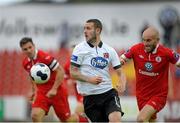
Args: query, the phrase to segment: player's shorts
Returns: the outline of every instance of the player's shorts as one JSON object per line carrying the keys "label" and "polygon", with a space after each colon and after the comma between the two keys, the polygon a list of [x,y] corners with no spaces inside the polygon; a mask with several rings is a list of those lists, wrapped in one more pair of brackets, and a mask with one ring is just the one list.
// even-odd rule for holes
{"label": "player's shorts", "polygon": [[59,119],[64,122],[65,121],[70,117],[71,113],[70,114],[70,109],[67,96],[68,96],[67,94],[67,90],[63,87],[61,86],[58,90],[58,91],[57,95],[51,98],[46,97],[46,93],[40,92],[41,91],[37,92],[37,93],[36,97],[33,103],[32,104],[32,108],[34,107],[38,107],[43,109],[46,113],[46,116],[49,111],[51,105],[52,106],[53,106],[55,112]]}
{"label": "player's shorts", "polygon": [[78,102],[83,103],[83,96],[77,92],[76,86],[76,82],[74,86],[75,88],[75,92],[76,98]]}
{"label": "player's shorts", "polygon": [[83,101],[84,105],[84,109],[86,114],[91,121],[94,122],[108,122],[109,120],[108,118],[109,114],[115,111],[121,112],[121,116],[122,115],[124,114],[121,109],[120,100],[120,99],[116,90],[114,89],[112,89],[102,94],[93,95],[87,96],[85,96]]}
{"label": "player's shorts", "polygon": [[149,105],[153,107],[157,112],[151,117],[151,119],[155,119],[158,117],[156,116],[159,111],[165,106],[167,98],[166,97],[162,97],[154,96],[152,97],[148,100],[146,101],[147,100],[139,99],[137,97],[137,101],[139,110],[141,110],[145,105]]}

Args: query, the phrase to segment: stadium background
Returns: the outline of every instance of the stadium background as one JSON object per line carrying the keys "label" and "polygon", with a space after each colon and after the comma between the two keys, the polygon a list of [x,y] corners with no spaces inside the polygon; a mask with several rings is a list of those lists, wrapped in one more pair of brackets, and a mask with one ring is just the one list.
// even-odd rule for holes
{"label": "stadium background", "polygon": [[[33,0],[25,2],[3,5],[0,6],[0,121],[30,121],[30,106],[26,99],[26,97],[30,90],[31,86],[30,82],[27,79],[27,75],[23,69],[21,61],[22,61],[23,57],[20,51],[19,44],[19,40],[24,36],[28,36],[32,37],[37,47],[50,53],[59,60],[59,62],[63,65],[70,55],[68,49],[70,44],[75,44],[83,40],[83,25],[86,20],[92,18],[99,18],[103,23],[102,40],[115,48],[120,55],[132,45],[141,41],[140,35],[143,29],[148,25],[153,25],[157,27],[161,33],[161,42],[180,53],[180,24],[179,19],[180,7],[180,2],[176,1],[151,1],[135,0],[127,1],[113,0],[110,2],[106,0],[95,1],[91,0],[84,1],[78,0],[61,0],[55,2],[46,0]],[[170,74],[170,84],[173,89],[169,94],[169,99],[167,105],[158,116],[158,121],[180,121],[180,90],[179,92],[180,84],[180,70],[171,65]],[[121,98],[122,103],[122,107],[126,114],[123,118],[124,121],[131,121],[135,120],[138,111],[137,110],[135,95],[135,78],[133,66],[133,62],[131,62],[122,68],[127,77],[127,89],[125,93]],[[73,111],[76,104],[76,101],[72,94],[69,98],[72,111]],[[52,111],[45,121],[55,121],[57,120]],[[116,82],[116,75],[111,71],[113,82]]]}

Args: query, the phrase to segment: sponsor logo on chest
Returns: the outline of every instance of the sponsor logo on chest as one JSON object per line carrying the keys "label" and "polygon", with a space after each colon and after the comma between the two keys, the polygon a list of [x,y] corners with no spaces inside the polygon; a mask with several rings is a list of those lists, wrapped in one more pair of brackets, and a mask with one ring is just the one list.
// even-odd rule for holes
{"label": "sponsor logo on chest", "polygon": [[93,57],[91,60],[91,65],[96,68],[104,69],[108,64],[108,62],[105,58],[101,57]]}

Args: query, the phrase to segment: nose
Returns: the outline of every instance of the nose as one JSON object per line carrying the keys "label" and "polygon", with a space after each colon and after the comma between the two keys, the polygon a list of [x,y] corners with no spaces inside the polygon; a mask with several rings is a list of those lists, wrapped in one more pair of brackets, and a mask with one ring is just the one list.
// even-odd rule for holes
{"label": "nose", "polygon": [[84,34],[86,34],[86,29],[84,29]]}
{"label": "nose", "polygon": [[28,47],[27,52],[30,53],[31,51],[30,47],[29,49]]}

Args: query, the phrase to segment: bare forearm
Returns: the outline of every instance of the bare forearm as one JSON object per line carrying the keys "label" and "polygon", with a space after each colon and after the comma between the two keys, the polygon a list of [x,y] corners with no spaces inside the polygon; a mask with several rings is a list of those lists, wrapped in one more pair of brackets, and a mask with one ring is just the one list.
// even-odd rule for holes
{"label": "bare forearm", "polygon": [[116,71],[119,78],[119,84],[123,84],[126,85],[126,76],[125,75],[120,68],[117,70]]}
{"label": "bare forearm", "polygon": [[71,77],[74,79],[84,82],[89,82],[89,77],[86,76],[82,74],[78,71],[71,71]]}
{"label": "bare forearm", "polygon": [[120,57],[120,61],[121,65],[123,65],[130,59],[126,58],[126,57],[123,53]]}
{"label": "bare forearm", "polygon": [[32,92],[34,93],[36,90],[37,89],[36,84],[32,79],[33,78],[29,77],[32,87]]}
{"label": "bare forearm", "polygon": [[87,82],[93,84],[98,84],[102,82],[103,80],[104,79],[100,76],[97,76],[91,77],[84,75],[80,72],[79,68],[72,65],[71,64],[70,73],[72,78],[82,82]]}
{"label": "bare forearm", "polygon": [[64,72],[61,66],[59,66],[56,71],[57,72],[56,75],[55,81],[53,87],[51,88],[56,89],[61,85],[61,84],[63,80],[64,74]]}

